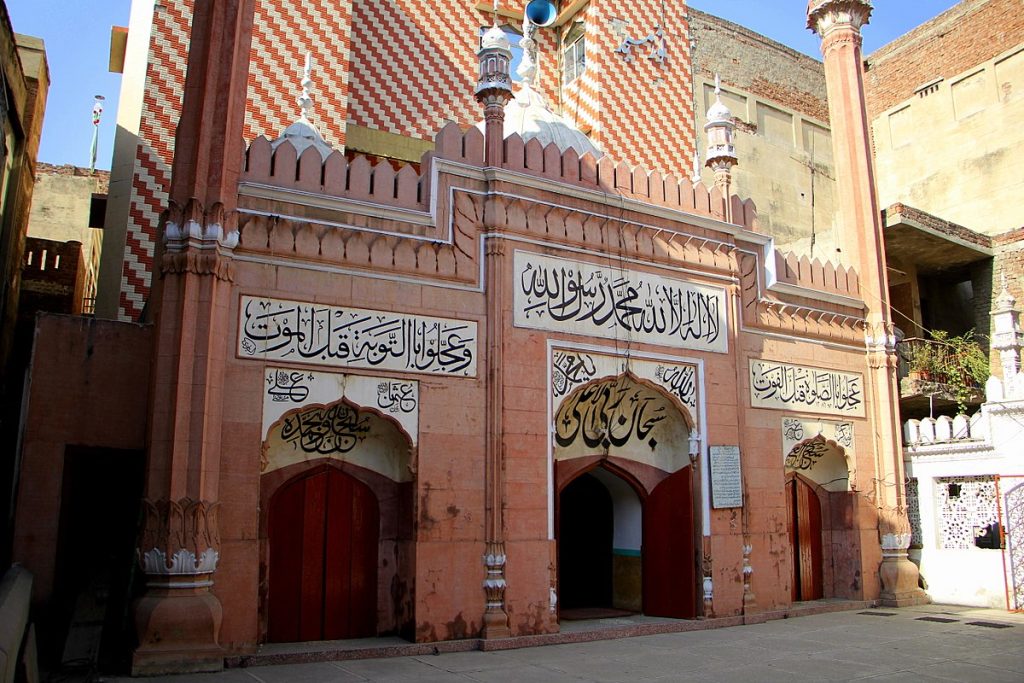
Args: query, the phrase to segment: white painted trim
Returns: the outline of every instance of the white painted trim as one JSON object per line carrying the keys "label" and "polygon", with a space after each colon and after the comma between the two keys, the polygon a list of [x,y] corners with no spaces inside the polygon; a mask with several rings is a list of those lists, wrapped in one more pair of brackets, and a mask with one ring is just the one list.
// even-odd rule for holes
{"label": "white painted trim", "polygon": [[[307,207],[324,209],[332,211],[356,213],[386,220],[400,221],[432,227],[436,222],[430,211],[423,211],[340,197],[291,188],[285,188],[249,181],[241,181],[239,185],[239,196],[288,203]],[[307,217],[299,217],[295,219],[304,222],[343,226],[358,230],[369,230],[364,228]],[[276,212],[260,212],[249,209],[240,208],[239,213],[264,213],[264,215],[283,215]],[[406,236],[406,233],[393,233]]]}

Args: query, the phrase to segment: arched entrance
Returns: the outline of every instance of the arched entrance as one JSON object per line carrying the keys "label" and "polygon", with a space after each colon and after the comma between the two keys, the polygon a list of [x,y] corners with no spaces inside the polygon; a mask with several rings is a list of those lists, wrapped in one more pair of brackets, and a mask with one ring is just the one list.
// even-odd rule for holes
{"label": "arched entrance", "polygon": [[556,441],[555,458],[559,609],[561,618],[611,615],[616,610],[677,618],[696,617],[696,535],[692,470],[688,454],[691,424],[686,413],[666,393],[627,374],[598,380],[579,387],[564,400],[555,415]]}
{"label": "arched entrance", "polygon": [[[819,433],[813,437],[794,442],[785,458],[787,517],[790,537],[791,597],[793,601],[817,600],[826,597],[854,597],[861,582],[851,562],[841,560],[856,550],[860,542],[859,534],[851,523],[856,513],[856,494],[850,490],[852,460],[843,446]],[[822,429],[822,424],[806,423],[812,428]],[[841,548],[838,556],[834,547]]]}
{"label": "arched entrance", "polygon": [[280,642],[346,639],[395,634],[411,639],[415,636],[414,603],[415,571],[413,445],[400,424],[386,416],[343,399],[327,405],[312,404],[284,413],[268,430],[263,447],[260,514],[261,590],[260,628],[261,640]]}
{"label": "arched entrance", "polygon": [[792,562],[792,599],[797,602],[824,598],[823,585],[822,515],[821,503],[814,489],[799,476],[791,473],[786,481],[787,514],[791,540]]}
{"label": "arched entrance", "polygon": [[269,522],[270,546],[269,571],[270,575],[268,637],[271,642],[286,642],[356,638],[376,635],[377,611],[377,559],[380,519],[376,497],[366,485],[336,468],[325,465],[294,478],[279,489],[270,501]]}
{"label": "arched entrance", "polygon": [[592,474],[586,472],[571,482],[561,493],[558,535],[560,566],[558,592],[563,610],[576,610],[592,608],[613,608],[613,558],[614,518],[612,497],[606,486]]}

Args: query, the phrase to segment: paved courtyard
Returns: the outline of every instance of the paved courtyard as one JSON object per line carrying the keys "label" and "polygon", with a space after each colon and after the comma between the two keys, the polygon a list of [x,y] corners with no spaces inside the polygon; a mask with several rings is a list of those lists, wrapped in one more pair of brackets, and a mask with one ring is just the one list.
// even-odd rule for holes
{"label": "paved courtyard", "polygon": [[425,681],[545,683],[596,681],[639,683],[647,681],[785,682],[804,681],[1003,681],[1017,683],[1024,681],[1024,616],[998,611],[945,606],[929,606],[913,608],[859,610],[773,621],[757,625],[491,652],[475,651],[423,656],[251,667],[214,674],[153,678],[151,683],[298,683],[384,681]]}

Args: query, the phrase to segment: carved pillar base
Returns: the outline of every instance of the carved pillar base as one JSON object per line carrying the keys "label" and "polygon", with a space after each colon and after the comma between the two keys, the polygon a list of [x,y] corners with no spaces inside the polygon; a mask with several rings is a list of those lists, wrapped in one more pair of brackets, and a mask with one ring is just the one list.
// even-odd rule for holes
{"label": "carved pillar base", "polygon": [[930,598],[919,586],[919,569],[908,557],[907,550],[883,550],[883,560],[879,569],[881,584],[880,605],[890,607],[903,607],[927,604],[931,602]]}
{"label": "carved pillar base", "polygon": [[219,634],[222,621],[222,605],[210,591],[219,560],[218,503],[209,501],[198,501],[186,497],[177,500],[143,499],[145,518],[139,550],[139,559],[147,581],[145,594],[134,603],[134,617],[139,644],[133,656],[132,675],[218,671],[222,670],[224,653],[219,644]]}
{"label": "carved pillar base", "polygon": [[903,507],[881,509],[879,513],[879,533],[883,559],[879,569],[881,586],[880,595],[880,604],[889,607],[901,607],[928,604],[931,598],[919,587],[919,569],[907,556],[912,537],[909,520]]}
{"label": "carved pillar base", "polygon": [[506,586],[505,571],[506,558],[503,543],[492,542],[487,544],[487,551],[483,558],[487,574],[484,583],[486,599],[486,609],[483,619],[482,638],[489,639],[510,638],[511,634],[504,599]]}
{"label": "carved pillar base", "polygon": [[209,585],[195,585],[210,582],[201,580],[207,577],[182,576],[167,578],[162,588],[151,584],[144,596],[137,600],[134,606],[135,622],[139,644],[133,655],[132,676],[193,672],[213,672],[223,670],[224,652],[217,641],[222,619],[222,608],[218,599],[209,592]]}

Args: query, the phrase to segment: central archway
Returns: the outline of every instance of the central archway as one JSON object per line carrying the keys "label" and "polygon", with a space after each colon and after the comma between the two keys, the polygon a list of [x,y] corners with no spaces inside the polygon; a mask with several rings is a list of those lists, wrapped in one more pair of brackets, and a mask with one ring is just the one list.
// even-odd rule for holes
{"label": "central archway", "polygon": [[626,374],[585,383],[566,397],[555,414],[556,535],[558,558],[557,587],[562,618],[612,615],[616,610],[677,618],[693,618],[697,613],[696,535],[692,468],[688,453],[692,421],[685,408],[656,387]]}

